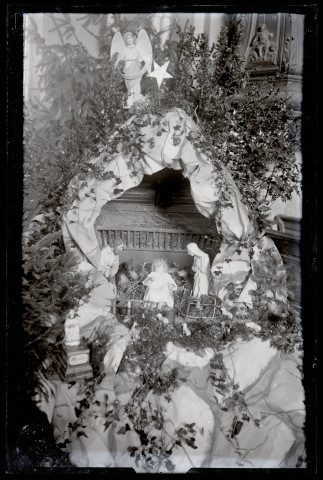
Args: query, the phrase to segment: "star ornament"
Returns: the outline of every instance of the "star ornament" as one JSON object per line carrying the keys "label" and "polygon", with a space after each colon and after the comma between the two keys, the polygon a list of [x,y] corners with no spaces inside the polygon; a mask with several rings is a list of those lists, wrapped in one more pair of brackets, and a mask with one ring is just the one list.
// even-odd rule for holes
{"label": "star ornament", "polygon": [[154,61],[154,71],[148,74],[147,76],[150,77],[155,77],[157,81],[157,82],[159,89],[162,83],[165,78],[174,78],[166,71],[169,65],[169,61],[167,61],[164,65],[160,66]]}

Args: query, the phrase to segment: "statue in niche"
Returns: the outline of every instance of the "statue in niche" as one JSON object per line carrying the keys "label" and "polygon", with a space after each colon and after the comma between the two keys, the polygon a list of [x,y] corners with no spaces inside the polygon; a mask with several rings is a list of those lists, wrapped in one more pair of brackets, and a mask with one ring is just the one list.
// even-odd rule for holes
{"label": "statue in niche", "polygon": [[194,273],[194,280],[193,289],[192,293],[193,297],[199,298],[203,295],[209,295],[209,284],[210,264],[210,260],[208,255],[198,248],[197,243],[189,243],[186,248],[187,248],[188,254],[194,257],[193,265],[192,266],[192,270]]}
{"label": "statue in niche", "polygon": [[274,51],[274,43],[270,40],[274,35],[268,31],[265,24],[262,24],[258,27],[257,32],[252,41],[250,47],[254,48],[252,54],[252,59],[256,61],[266,61],[270,60]]}
{"label": "statue in niche", "polygon": [[152,271],[145,279],[143,283],[147,288],[144,296],[144,300],[154,303],[148,305],[153,307],[156,306],[160,309],[166,307],[173,308],[174,304],[174,298],[173,291],[177,290],[177,285],[171,276],[168,272],[168,266],[166,261],[162,259],[157,259],[152,264]]}
{"label": "statue in niche", "polygon": [[70,310],[64,324],[65,335],[64,342],[66,346],[76,346],[80,344],[80,331],[79,324],[78,320],[75,315],[74,309]]}
{"label": "statue in niche", "polygon": [[291,61],[292,45],[294,41],[295,40],[293,36],[287,37],[284,43],[283,52],[282,64],[283,68],[286,73],[290,73],[293,67],[295,67],[295,66]]}
{"label": "statue in niche", "polygon": [[111,285],[114,293],[116,296],[116,285],[115,276],[118,271],[119,267],[119,254],[122,250],[125,244],[121,240],[117,240],[114,244],[112,248],[108,245],[102,248],[101,251],[100,260],[99,264],[98,269],[107,279]]}
{"label": "statue in niche", "polygon": [[121,32],[116,32],[112,40],[110,56],[112,58],[114,54],[118,54],[117,62],[124,61],[123,74],[128,93],[128,98],[124,108],[130,108],[134,102],[143,100],[144,98],[141,92],[141,79],[145,72],[151,73],[152,63],[152,46],[148,35],[144,29],[141,29],[138,34],[137,40],[133,32],[126,32],[122,38]]}

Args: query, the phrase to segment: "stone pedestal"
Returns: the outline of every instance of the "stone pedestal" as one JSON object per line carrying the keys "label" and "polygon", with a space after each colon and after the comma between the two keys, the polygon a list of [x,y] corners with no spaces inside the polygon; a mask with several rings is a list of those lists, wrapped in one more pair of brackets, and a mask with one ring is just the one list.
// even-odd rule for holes
{"label": "stone pedestal", "polygon": [[93,373],[92,368],[89,362],[89,350],[87,346],[82,344],[75,346],[65,346],[65,350],[67,358],[67,366],[65,376],[65,382],[70,383],[68,382],[76,381],[87,378],[93,378]]}

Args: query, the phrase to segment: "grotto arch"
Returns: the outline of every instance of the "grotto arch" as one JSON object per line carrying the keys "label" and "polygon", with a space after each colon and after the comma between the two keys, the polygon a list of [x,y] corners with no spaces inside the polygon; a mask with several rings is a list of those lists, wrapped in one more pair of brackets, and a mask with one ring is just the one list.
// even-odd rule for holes
{"label": "grotto arch", "polygon": [[158,257],[163,257],[170,265],[174,263],[181,267],[189,267],[194,259],[188,255],[186,245],[191,242],[195,242],[201,250],[208,254],[212,262],[219,246],[220,236],[216,234],[212,220],[200,213],[196,207],[190,191],[190,181],[182,175],[182,171],[166,167],[150,175],[144,175],[143,179],[139,185],[128,190],[119,197],[105,204],[95,222],[95,228],[100,246],[111,245],[116,240],[120,240],[124,243],[125,247],[120,254],[120,262],[132,260],[134,265],[138,267],[144,263],[152,261]]}
{"label": "grotto arch", "polygon": [[[269,249],[279,256],[278,251],[269,237],[256,238],[256,230],[241,199],[241,195],[226,167],[214,159],[209,158],[197,148],[194,141],[199,135],[198,125],[180,108],[166,113],[162,117],[140,127],[140,136],[142,140],[142,154],[139,159],[133,160],[130,154],[119,153],[108,157],[105,151],[98,157],[93,159],[92,163],[103,168],[102,178],[97,178],[90,173],[85,180],[76,176],[71,183],[69,189],[74,198],[73,204],[65,216],[62,227],[64,240],[67,252],[74,246],[75,255],[97,269],[100,256],[100,247],[95,230],[95,222],[103,206],[122,195],[126,191],[139,185],[145,175],[152,175],[166,167],[175,170],[180,170],[185,178],[189,179],[191,194],[197,209],[202,215],[212,220],[223,239],[219,253],[215,256],[211,268],[218,296],[225,297],[225,285],[236,280],[243,286],[240,299],[251,306],[252,302],[249,292],[256,287],[252,276],[253,268],[253,260],[250,255],[250,244],[258,247],[258,255]],[[137,120],[134,115],[124,125],[128,125]]]}

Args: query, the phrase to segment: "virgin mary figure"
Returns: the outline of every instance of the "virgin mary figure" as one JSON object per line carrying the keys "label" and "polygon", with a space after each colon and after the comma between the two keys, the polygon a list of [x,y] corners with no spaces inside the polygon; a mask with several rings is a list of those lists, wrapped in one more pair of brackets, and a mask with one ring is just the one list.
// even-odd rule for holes
{"label": "virgin mary figure", "polygon": [[188,254],[194,257],[192,268],[194,274],[194,278],[193,291],[192,293],[193,297],[199,298],[203,295],[208,295],[209,291],[210,260],[208,255],[198,248],[197,243],[189,243],[186,248],[187,248]]}

